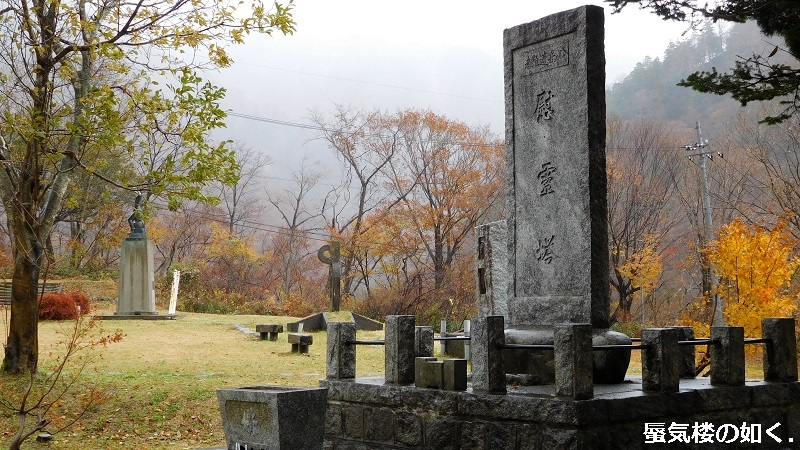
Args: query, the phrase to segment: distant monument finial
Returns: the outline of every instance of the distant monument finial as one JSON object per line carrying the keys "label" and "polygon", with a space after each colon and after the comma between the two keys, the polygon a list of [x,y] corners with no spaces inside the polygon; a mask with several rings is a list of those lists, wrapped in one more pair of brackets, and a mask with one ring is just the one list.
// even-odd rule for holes
{"label": "distant monument finial", "polygon": [[331,243],[323,246],[318,250],[318,259],[325,264],[329,265],[329,269],[328,286],[330,302],[330,308],[331,312],[339,312],[341,297],[340,287],[341,281],[340,243],[337,241],[331,241]]}

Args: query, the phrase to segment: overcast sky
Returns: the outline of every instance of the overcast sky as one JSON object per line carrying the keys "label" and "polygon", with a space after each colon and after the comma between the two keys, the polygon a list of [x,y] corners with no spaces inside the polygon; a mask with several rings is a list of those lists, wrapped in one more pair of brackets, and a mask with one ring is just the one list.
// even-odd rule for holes
{"label": "overcast sky", "polygon": [[[392,112],[407,108],[428,109],[472,125],[489,125],[498,136],[502,136],[504,123],[502,37],[504,29],[589,3],[604,6],[606,13],[606,38],[607,84],[622,79],[642,58],[661,56],[670,42],[678,40],[686,29],[686,24],[665,22],[650,13],[629,7],[621,13],[612,15],[610,7],[600,2],[561,0],[496,1],[450,0],[296,0],[293,15],[297,23],[297,32],[290,36],[248,36],[246,44],[231,48],[234,65],[220,72],[207,74],[212,81],[228,90],[223,106],[235,113],[294,123],[308,123],[309,110],[330,111],[335,103]],[[300,157],[307,153],[312,159],[329,160],[328,151],[315,137],[315,132],[300,128],[229,116],[227,129],[215,135],[221,139],[231,139],[269,154],[276,161],[266,174],[276,177],[285,177],[294,170]],[[336,169],[331,167],[330,180],[337,179]]]}

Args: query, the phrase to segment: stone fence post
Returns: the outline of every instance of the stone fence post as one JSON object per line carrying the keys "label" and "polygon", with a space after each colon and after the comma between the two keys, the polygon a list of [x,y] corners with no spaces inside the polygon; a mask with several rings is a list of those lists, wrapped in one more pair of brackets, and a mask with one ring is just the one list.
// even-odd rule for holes
{"label": "stone fence post", "polygon": [[350,379],[355,378],[356,354],[356,345],[351,343],[356,340],[356,324],[353,322],[330,322],[327,326],[327,356],[326,379]]}
{"label": "stone fence post", "polygon": [[[679,368],[680,378],[692,379],[696,377],[696,361],[696,347],[693,345],[680,346],[680,370]],[[693,327],[687,326],[677,326],[669,328],[674,328],[680,331],[679,341],[690,341],[694,340],[694,331]]]}
{"label": "stone fence post", "polygon": [[415,369],[415,317],[411,315],[396,315],[386,317],[385,328],[385,382],[391,384],[409,384],[414,383]]}
{"label": "stone fence post", "polygon": [[680,353],[678,343],[681,332],[673,328],[660,328],[656,329],[642,329],[642,343],[645,347],[642,351],[642,387],[644,391],[657,392],[677,392],[679,388],[679,382],[680,372],[679,367]]}
{"label": "stone fence post", "polygon": [[594,359],[592,347],[592,327],[590,323],[584,324],[564,324],[556,325],[554,335],[555,395],[570,396],[577,400],[593,398],[593,365]]}
{"label": "stone fence post", "polygon": [[762,323],[762,337],[771,340],[764,344],[764,351],[763,364],[765,381],[784,382],[791,382],[798,381],[797,348],[794,318],[763,318]]}
{"label": "stone fence post", "polygon": [[710,380],[712,385],[718,385],[739,386],[744,385],[745,377],[744,336],[744,327],[711,327],[711,339],[716,342],[710,346]]}
{"label": "stone fence post", "polygon": [[434,349],[434,334],[433,327],[427,326],[415,326],[415,357],[433,357]]}
{"label": "stone fence post", "polygon": [[472,360],[472,383],[474,392],[484,392],[496,394],[506,394],[506,380],[501,346],[505,344],[504,323],[503,316],[489,316],[487,317],[477,317],[472,320],[471,352]]}

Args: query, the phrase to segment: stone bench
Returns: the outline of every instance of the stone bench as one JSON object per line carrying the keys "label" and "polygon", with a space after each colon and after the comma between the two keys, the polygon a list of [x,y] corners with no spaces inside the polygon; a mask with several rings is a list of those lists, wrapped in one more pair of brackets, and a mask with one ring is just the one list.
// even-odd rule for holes
{"label": "stone bench", "polygon": [[313,337],[311,334],[299,333],[288,333],[288,341],[292,347],[291,351],[294,353],[308,353],[308,347],[313,344]]}
{"label": "stone bench", "polygon": [[264,340],[277,341],[278,337],[278,334],[284,332],[284,328],[283,325],[273,324],[264,324],[256,326],[256,332],[260,334],[260,340]]}

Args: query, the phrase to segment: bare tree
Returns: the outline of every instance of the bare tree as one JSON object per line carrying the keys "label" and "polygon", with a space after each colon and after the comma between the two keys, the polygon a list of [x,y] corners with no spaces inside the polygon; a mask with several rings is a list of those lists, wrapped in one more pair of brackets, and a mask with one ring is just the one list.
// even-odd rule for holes
{"label": "bare tree", "polygon": [[759,170],[755,175],[749,175],[748,182],[753,192],[748,205],[760,221],[773,221],[779,217],[788,221],[792,235],[796,239],[800,238],[800,152],[800,118],[792,117],[782,124],[771,126],[757,123],[742,117],[731,134],[737,146],[747,151],[744,155],[748,163],[756,162]]}
{"label": "bare tree", "polygon": [[262,174],[263,169],[272,163],[272,158],[264,153],[242,145],[236,145],[234,149],[237,168],[238,181],[230,185],[222,183],[216,183],[214,189],[221,199],[221,206],[225,211],[228,221],[229,233],[243,235],[245,228],[243,224],[256,218],[263,207],[255,194],[259,189],[258,179]]}
{"label": "bare tree", "polygon": [[268,201],[279,215],[283,223],[277,237],[273,239],[274,246],[274,250],[281,261],[283,272],[282,288],[278,295],[279,300],[284,301],[290,297],[293,287],[298,283],[302,260],[317,251],[308,249],[309,232],[324,230],[321,223],[322,213],[325,207],[323,200],[321,205],[309,204],[312,200],[310,195],[312,190],[316,187],[323,175],[316,167],[316,163],[309,163],[308,158],[304,156],[298,171],[292,175],[293,182],[279,193],[267,192]]}
{"label": "bare tree", "polygon": [[[369,277],[379,260],[363,241],[374,221],[366,221],[366,216],[383,201],[388,193],[382,191],[382,181],[386,181],[385,170],[397,151],[399,140],[399,128],[396,124],[377,111],[365,111],[337,105],[330,121],[319,113],[313,113],[312,120],[322,129],[322,137],[334,151],[342,164],[345,176],[341,186],[332,192],[327,222],[343,242],[342,267],[343,292],[353,294],[362,285],[369,291]],[[397,201],[383,207],[384,213],[388,213]]]}
{"label": "bare tree", "polygon": [[669,213],[668,208],[675,190],[674,178],[678,160],[681,156],[676,134],[663,124],[644,120],[624,122],[619,117],[610,117],[608,123],[608,190],[609,242],[612,273],[611,284],[617,294],[618,303],[612,315],[612,320],[630,320],[634,294],[640,291],[649,283],[653,286],[657,280],[652,278],[661,274],[659,254],[664,250],[663,242],[666,235],[681,220],[678,216]]}

